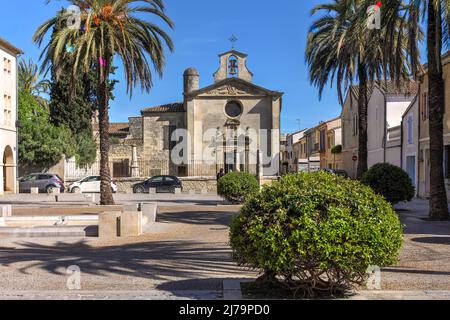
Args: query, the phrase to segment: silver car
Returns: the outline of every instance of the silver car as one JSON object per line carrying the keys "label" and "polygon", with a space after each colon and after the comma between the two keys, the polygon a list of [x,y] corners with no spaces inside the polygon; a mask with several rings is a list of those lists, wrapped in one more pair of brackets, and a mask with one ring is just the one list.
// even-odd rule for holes
{"label": "silver car", "polygon": [[62,194],[65,189],[63,180],[57,175],[53,174],[47,174],[39,173],[37,174],[33,174],[27,175],[19,179],[19,189],[20,193],[30,193],[32,188],[38,188],[40,193],[52,193],[54,189],[59,189]]}

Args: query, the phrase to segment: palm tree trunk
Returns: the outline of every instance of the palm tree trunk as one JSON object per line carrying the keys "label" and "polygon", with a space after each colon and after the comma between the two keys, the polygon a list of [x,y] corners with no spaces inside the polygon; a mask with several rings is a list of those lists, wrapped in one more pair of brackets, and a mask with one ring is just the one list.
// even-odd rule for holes
{"label": "palm tree trunk", "polygon": [[99,113],[100,150],[100,157],[101,195],[101,205],[113,205],[115,204],[112,193],[111,182],[111,174],[109,164],[109,151],[110,147],[109,134],[109,98],[108,94],[109,90],[108,86],[109,80],[109,58],[104,58],[106,63],[105,67],[98,63],[99,84],[98,91]]}
{"label": "palm tree trunk", "polygon": [[368,156],[367,143],[368,138],[367,131],[367,118],[368,110],[367,103],[368,105],[367,96],[367,74],[364,66],[360,63],[358,67],[359,86],[358,105],[358,114],[359,118],[358,129],[358,140],[359,138],[358,156],[357,179],[361,179],[363,175],[367,172],[368,168],[368,164],[367,160]]}
{"label": "palm tree trunk", "polygon": [[442,71],[441,51],[442,37],[441,8],[434,5],[433,1],[428,1],[428,32],[427,36],[428,56],[429,91],[428,95],[429,113],[430,158],[430,210],[429,215],[431,220],[449,220],[448,204],[444,179],[443,156],[443,151],[444,147],[443,140],[443,118],[445,107],[444,96],[445,92]]}

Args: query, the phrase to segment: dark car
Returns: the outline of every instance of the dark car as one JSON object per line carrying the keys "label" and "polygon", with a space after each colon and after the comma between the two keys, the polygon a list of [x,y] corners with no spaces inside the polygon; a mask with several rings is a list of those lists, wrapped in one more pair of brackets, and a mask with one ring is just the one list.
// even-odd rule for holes
{"label": "dark car", "polygon": [[59,189],[62,194],[65,190],[64,183],[62,179],[58,175],[54,174],[44,174],[41,173],[37,174],[33,174],[27,175],[19,179],[19,189],[20,193],[30,193],[32,188],[38,188],[40,193],[51,193],[55,189]]}
{"label": "dark car", "polygon": [[144,182],[133,185],[133,193],[149,193],[151,189],[155,189],[157,193],[175,193],[175,189],[182,189],[182,183],[178,177],[172,176],[156,176]]}

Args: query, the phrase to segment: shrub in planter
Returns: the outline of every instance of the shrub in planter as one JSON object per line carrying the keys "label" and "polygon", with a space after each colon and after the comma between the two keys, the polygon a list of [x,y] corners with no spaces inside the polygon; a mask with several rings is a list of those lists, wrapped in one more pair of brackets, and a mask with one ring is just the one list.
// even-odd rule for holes
{"label": "shrub in planter", "polygon": [[304,173],[285,176],[271,186],[264,187],[262,192],[249,199],[232,222],[230,233],[230,242],[233,252],[233,258],[242,266],[274,276],[295,291],[299,290],[310,298],[322,293],[337,294],[363,283],[367,280],[366,272],[370,266],[384,267],[396,263],[403,238],[402,227],[396,214],[389,203],[360,182],[347,179],[324,172]]}
{"label": "shrub in planter", "polygon": [[415,189],[410,178],[407,173],[398,167],[390,164],[377,164],[365,173],[362,179],[363,183],[369,186],[377,193],[385,197],[392,205],[403,201],[411,201],[413,198],[415,193]]}
{"label": "shrub in planter", "polygon": [[231,202],[236,203],[243,203],[250,196],[260,191],[260,186],[256,178],[252,175],[247,173],[239,172],[230,173],[219,179],[218,184],[218,194],[226,199]]}

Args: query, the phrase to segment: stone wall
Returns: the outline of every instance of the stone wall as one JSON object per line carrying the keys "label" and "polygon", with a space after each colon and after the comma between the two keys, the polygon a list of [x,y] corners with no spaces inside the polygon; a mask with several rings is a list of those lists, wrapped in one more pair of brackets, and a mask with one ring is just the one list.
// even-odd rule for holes
{"label": "stone wall", "polygon": [[[213,193],[217,192],[217,182],[215,177],[190,177],[188,178],[180,178],[183,184],[183,192],[191,192],[193,191],[198,193],[206,189],[209,193]],[[129,194],[134,193],[132,189],[135,184],[145,181],[143,179],[135,178],[120,178],[118,179],[114,179],[117,183],[119,193],[127,193]],[[75,181],[76,180],[66,180],[66,186]]]}

